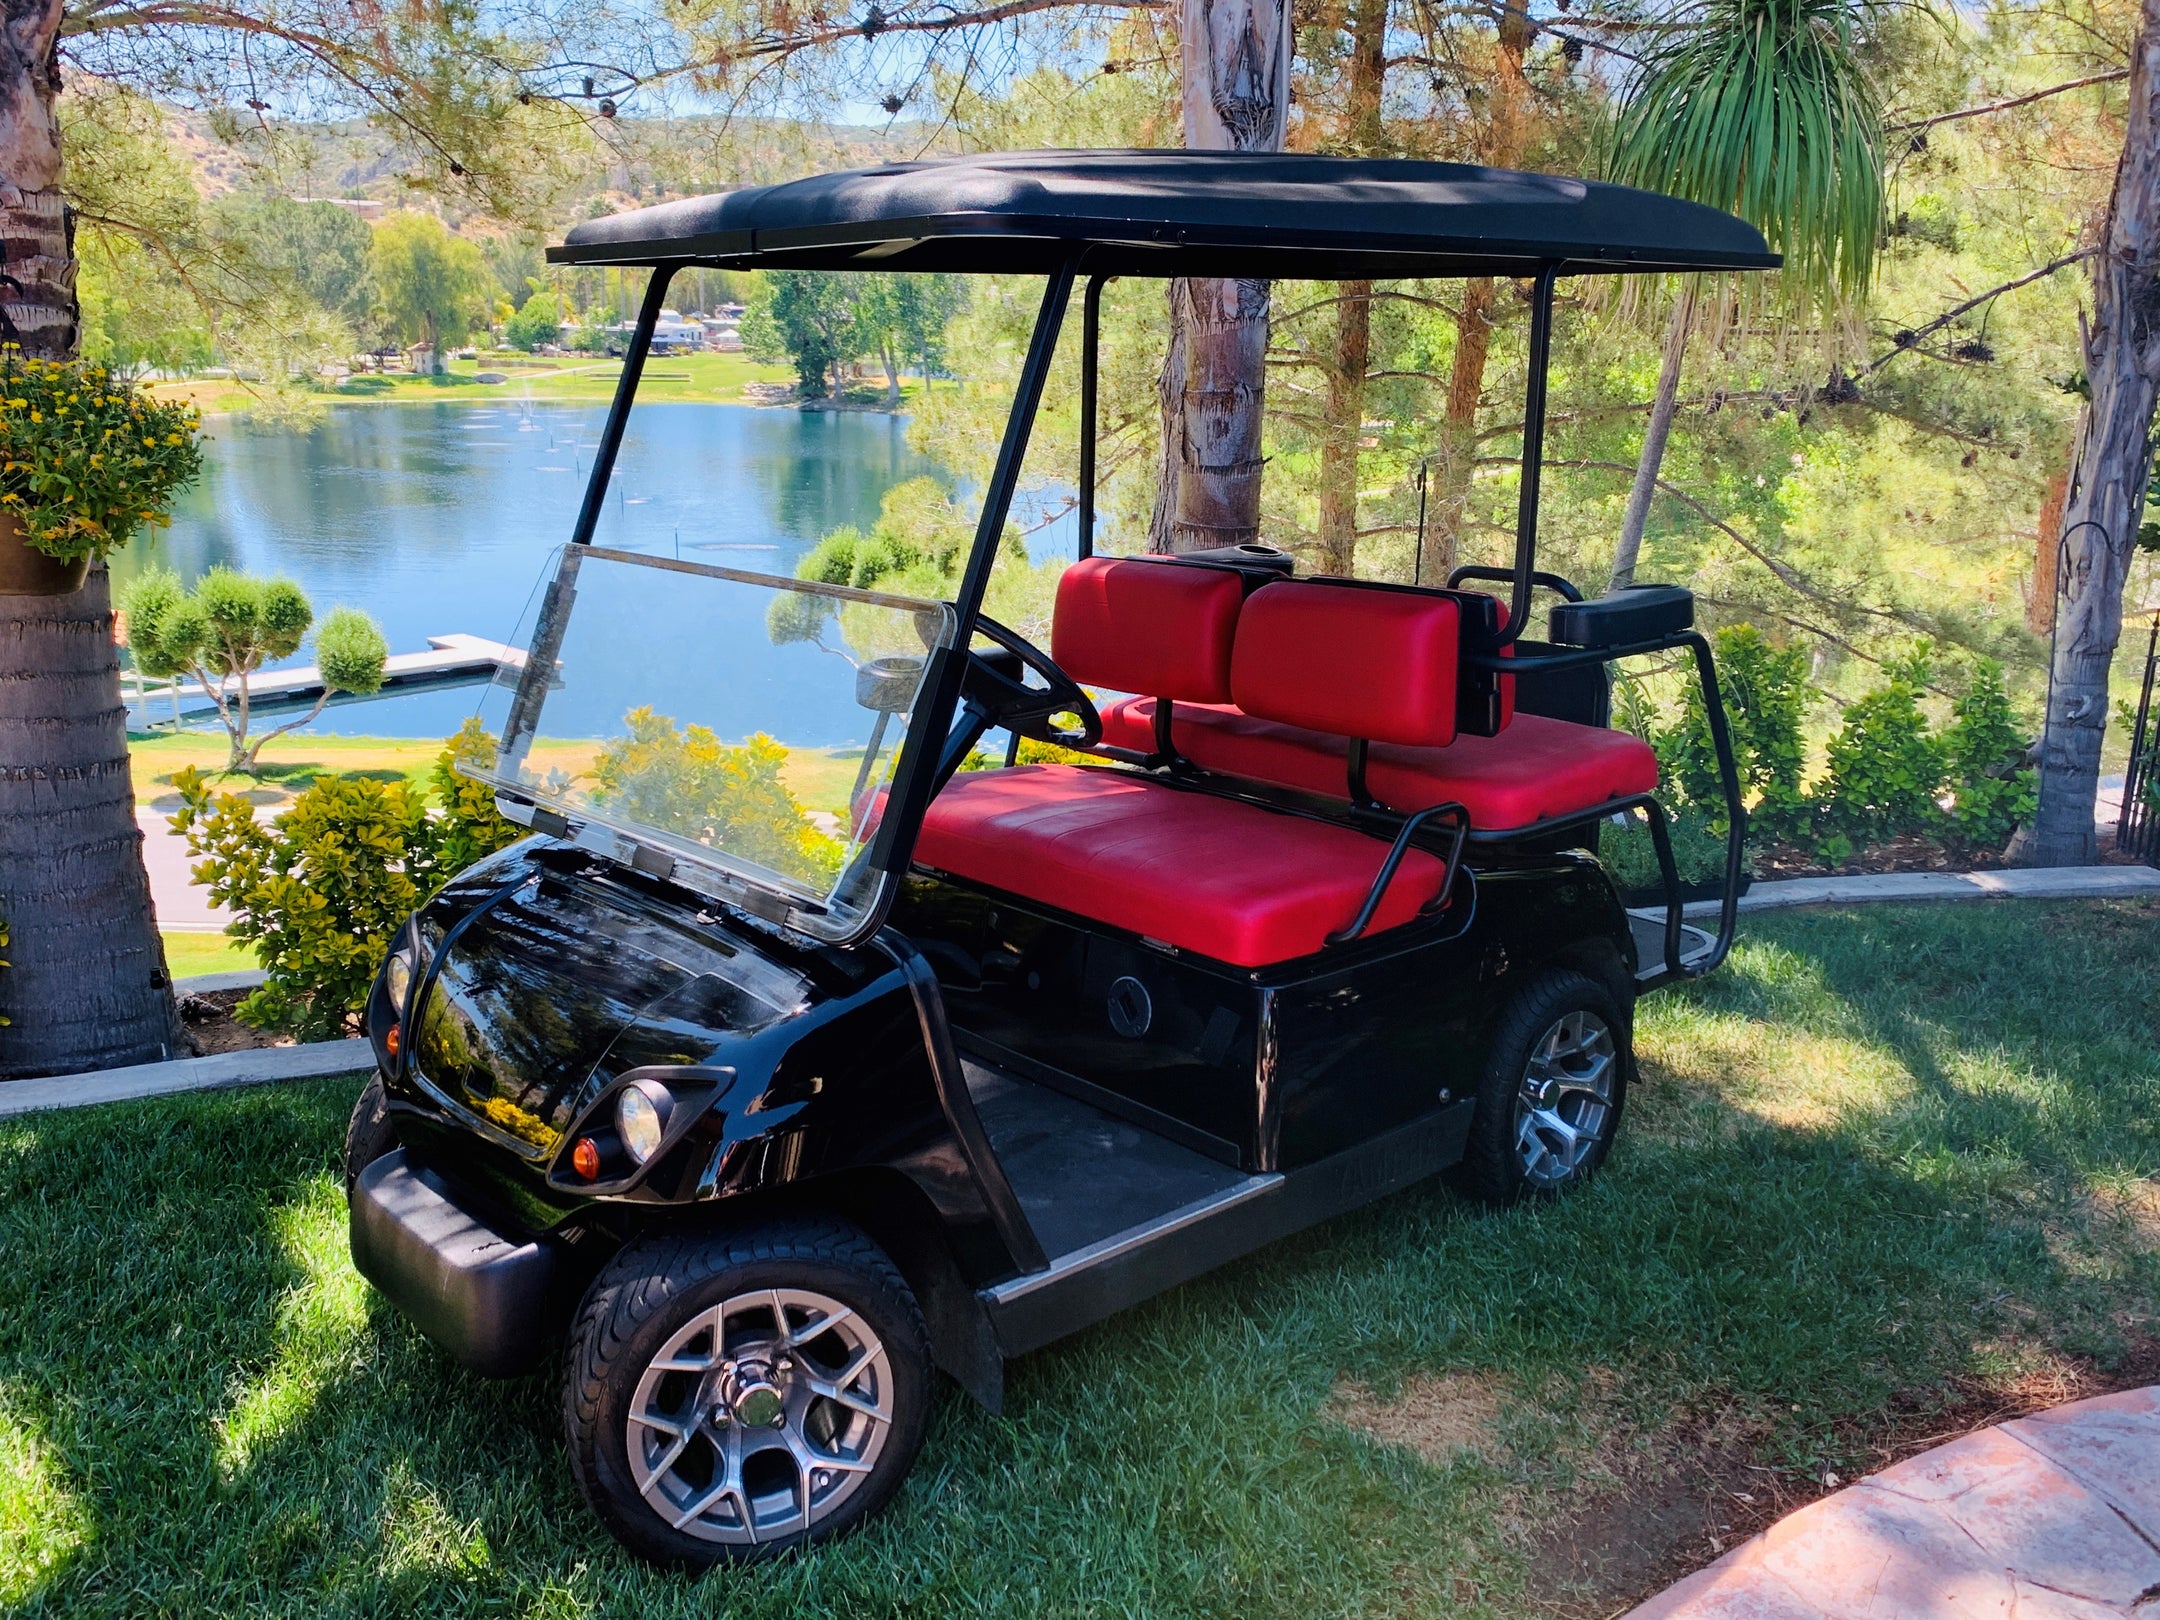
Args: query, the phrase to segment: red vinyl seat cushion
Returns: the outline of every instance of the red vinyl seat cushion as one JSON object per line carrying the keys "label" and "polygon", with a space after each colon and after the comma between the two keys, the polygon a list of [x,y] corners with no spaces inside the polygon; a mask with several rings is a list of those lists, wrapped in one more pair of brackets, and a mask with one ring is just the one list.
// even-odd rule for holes
{"label": "red vinyl seat cushion", "polygon": [[1230,673],[1233,643],[1243,596],[1243,583],[1234,571],[1153,559],[1096,556],[1074,563],[1059,577],[1052,626],[1051,656],[1062,669],[1083,684],[1166,697],[1173,701],[1226,702],[1231,698]]}
{"label": "red vinyl seat cushion", "polygon": [[[1288,815],[1108,768],[1043,765],[958,774],[930,805],[913,857],[925,866],[1235,965],[1256,967],[1309,955],[1353,921],[1386,857],[1387,843],[1339,825]],[[1446,871],[1440,858],[1414,848],[1407,852],[1367,932],[1372,934],[1408,921],[1437,894]]]}
{"label": "red vinyl seat cushion", "polygon": [[[1648,745],[1633,734],[1520,713],[1499,737],[1460,736],[1444,749],[1372,744],[1365,778],[1371,795],[1394,810],[1409,812],[1450,801],[1462,802],[1477,830],[1509,830],[1657,788],[1657,759]],[[1249,716],[1232,707],[1180,704],[1173,710],[1172,739],[1180,754],[1205,770],[1347,799],[1348,738]],[[1154,699],[1131,697],[1103,708],[1103,742],[1133,749],[1152,749]]]}
{"label": "red vinyl seat cushion", "polygon": [[[1231,697],[1246,714],[1316,731],[1410,745],[1444,746],[1456,737],[1461,608],[1452,596],[1369,589],[1358,585],[1319,580],[1281,582],[1263,587],[1246,602],[1236,628],[1231,667]],[[1180,694],[1130,686],[1130,691],[1177,700]]]}

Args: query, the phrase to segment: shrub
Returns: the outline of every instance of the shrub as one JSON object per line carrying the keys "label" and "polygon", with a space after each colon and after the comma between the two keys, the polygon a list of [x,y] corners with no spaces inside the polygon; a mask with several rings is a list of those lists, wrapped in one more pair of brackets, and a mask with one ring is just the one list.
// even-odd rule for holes
{"label": "shrub", "polygon": [[215,794],[192,766],[175,777],[184,804],[171,820],[198,861],[193,876],[232,917],[227,934],[251,942],[268,981],[239,1005],[243,1022],[312,1039],[333,1038],[359,1008],[398,926],[441,884],[469,863],[523,836],[521,830],[495,813],[489,789],[454,772],[454,762],[492,756],[493,742],[474,721],[446,743],[430,778],[440,802],[435,810],[403,784],[358,777],[319,777],[282,816],[265,823],[239,794]]}
{"label": "shrub", "polygon": [[1951,813],[1959,840],[1974,847],[2000,848],[2033,813],[2037,803],[2037,779],[2029,759],[2030,740],[2016,724],[2004,684],[2002,666],[1994,660],[1980,660],[1969,691],[1954,703],[1954,718],[1943,739],[1946,769],[1953,800]]}
{"label": "shrub", "polygon": [[1945,769],[1943,740],[1932,732],[1919,702],[1929,675],[1930,649],[1924,644],[1908,658],[1887,663],[1888,683],[1851,704],[1828,746],[1828,770],[1815,795],[1825,832],[1859,842],[1941,829],[1944,817],[1938,800]]}
{"label": "shrub", "polygon": [[[1598,853],[1622,891],[1656,891],[1663,885],[1651,832],[1643,822],[1631,816],[1624,827],[1601,827]],[[1673,814],[1670,829],[1676,873],[1682,884],[1711,882],[1723,878],[1726,851],[1724,835],[1712,827],[1706,815],[1691,807],[1683,807]]]}
{"label": "shrub", "polygon": [[794,879],[829,878],[838,872],[844,846],[818,829],[779,776],[788,750],[769,736],[757,733],[740,746],[723,743],[709,728],[695,724],[684,727],[644,705],[625,715],[628,734],[603,746],[593,765],[594,799],[614,814],[689,840],[709,844]]}
{"label": "shrub", "polygon": [[[1750,624],[1719,629],[1713,639],[1720,686],[1743,797],[1750,802],[1750,829],[1770,838],[1790,839],[1800,833],[1806,809],[1800,781],[1806,751],[1802,727],[1807,698],[1807,655],[1799,648],[1772,645]],[[1712,829],[1722,829],[1724,819],[1715,750],[1699,687],[1691,678],[1684,684],[1682,715],[1674,727],[1656,739],[1662,766],[1686,802],[1702,808]]]}

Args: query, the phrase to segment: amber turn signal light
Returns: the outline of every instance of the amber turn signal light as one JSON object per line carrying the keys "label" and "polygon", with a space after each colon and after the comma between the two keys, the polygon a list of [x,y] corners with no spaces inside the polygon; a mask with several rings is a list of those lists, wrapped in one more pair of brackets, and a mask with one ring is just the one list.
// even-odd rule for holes
{"label": "amber turn signal light", "polygon": [[401,1027],[393,1022],[386,1032],[384,1038],[384,1049],[387,1055],[394,1059],[400,1055],[401,1045]]}
{"label": "amber turn signal light", "polygon": [[577,1140],[571,1155],[572,1167],[581,1178],[589,1181],[596,1180],[600,1172],[600,1152],[597,1144],[590,1136]]}

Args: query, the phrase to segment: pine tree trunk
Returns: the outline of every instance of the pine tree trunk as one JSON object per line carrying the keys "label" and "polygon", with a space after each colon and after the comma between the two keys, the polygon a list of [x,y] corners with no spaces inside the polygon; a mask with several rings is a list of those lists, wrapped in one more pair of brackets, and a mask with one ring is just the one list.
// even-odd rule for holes
{"label": "pine tree trunk", "polygon": [[[1169,287],[1170,336],[1159,392],[1163,429],[1157,495],[1148,538],[1151,551],[1186,551],[1255,540],[1259,533],[1264,387],[1270,284],[1263,280],[1176,280]],[[1197,150],[1280,151],[1288,106],[1290,26],[1285,0],[1183,0],[1181,31],[1185,145]]]}
{"label": "pine tree trunk", "polygon": [[[1476,421],[1495,320],[1496,290],[1491,278],[1472,278],[1464,284],[1447,400],[1435,465],[1437,476],[1430,516],[1437,542],[1435,576],[1443,578],[1459,562],[1468,524],[1468,501],[1477,450]],[[1533,33],[1525,0],[1507,0],[1499,14],[1489,116],[1483,129],[1479,161],[1492,167],[1519,167],[1525,147],[1529,88],[1523,65]]]}
{"label": "pine tree trunk", "polygon": [[2050,698],[2040,750],[2040,792],[2035,824],[2012,841],[2012,857],[2025,865],[2050,866],[2089,863],[2097,858],[2095,803],[2111,661],[2119,640],[2125,579],[2146,494],[2156,396],[2160,391],[2160,0],[2144,0],[2132,56],[2125,146],[2093,275],[2092,314],[2082,344],[2091,397],[2075,440],[2062,526],[2065,577],[2059,583]]}
{"label": "pine tree trunk", "polygon": [[2039,513],[2035,544],[2033,577],[2026,612],[2028,629],[2036,636],[2047,636],[2053,631],[2059,580],[2059,551],[2063,525],[2063,513],[2068,491],[2068,469],[2066,465],[2051,478]]}
{"label": "pine tree trunk", "polygon": [[[1371,280],[1338,284],[1333,355],[1326,369],[1325,431],[1321,456],[1318,526],[1322,568],[1330,573],[1348,577],[1355,573],[1360,459],[1371,343]],[[1355,0],[1350,16],[1351,45],[1342,148],[1359,156],[1379,156],[1383,153],[1382,96],[1386,67],[1384,50],[1388,0]]]}
{"label": "pine tree trunk", "polygon": [[[0,596],[0,911],[11,937],[0,979],[0,1079],[64,1073],[172,1057],[182,1040],[151,902],[134,808],[106,570],[100,565],[80,592],[50,597]],[[59,198],[60,150],[54,114],[59,0],[0,0],[0,338],[39,358],[70,358],[78,341],[71,225]]]}
{"label": "pine tree trunk", "polygon": [[1675,411],[1685,349],[1695,305],[1695,284],[1691,277],[1682,286],[1670,316],[1662,365],[1609,579],[1608,591],[1617,592],[1633,583],[1641,545]]}
{"label": "pine tree trunk", "polygon": [[1345,578],[1354,574],[1356,556],[1360,441],[1363,430],[1364,402],[1370,351],[1370,280],[1341,283],[1337,292],[1344,301],[1337,305],[1334,354],[1326,372],[1326,431],[1321,450],[1318,528],[1322,571]]}

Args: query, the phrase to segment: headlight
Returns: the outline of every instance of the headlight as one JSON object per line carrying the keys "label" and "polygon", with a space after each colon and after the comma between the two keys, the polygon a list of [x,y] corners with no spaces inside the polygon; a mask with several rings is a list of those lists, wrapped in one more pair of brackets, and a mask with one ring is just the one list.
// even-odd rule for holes
{"label": "headlight", "polygon": [[395,1013],[403,1017],[414,973],[413,963],[406,951],[401,949],[388,957],[385,969],[385,985],[389,1000]]}
{"label": "headlight", "polygon": [[620,1095],[616,1107],[617,1132],[626,1150],[637,1164],[645,1164],[660,1145],[674,1101],[665,1088],[655,1083],[647,1082],[627,1087]]}

